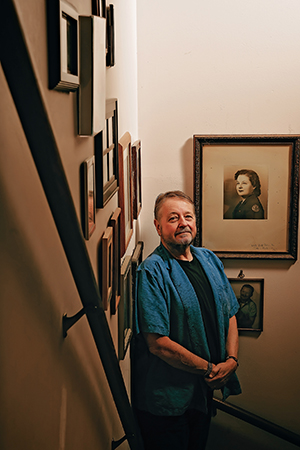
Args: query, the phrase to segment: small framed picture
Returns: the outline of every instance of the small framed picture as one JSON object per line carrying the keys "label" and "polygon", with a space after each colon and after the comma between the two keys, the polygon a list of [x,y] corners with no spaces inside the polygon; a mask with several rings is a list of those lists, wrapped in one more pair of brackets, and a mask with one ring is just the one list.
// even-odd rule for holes
{"label": "small framed picture", "polygon": [[118,149],[119,149],[119,206],[121,209],[120,222],[121,242],[120,240],[121,252],[121,257],[124,255],[133,233],[133,216],[132,193],[132,178],[131,155],[131,136],[127,131],[119,141]]}
{"label": "small framed picture", "polygon": [[237,278],[233,279],[229,278],[229,281],[235,294],[240,306],[240,308],[236,315],[238,328],[241,331],[254,331],[259,332],[263,331],[263,312],[264,290],[264,279],[246,279],[248,278],[240,279]]}
{"label": "small framed picture", "polygon": [[49,81],[49,89],[53,89],[63,91],[76,91],[79,85],[79,28],[78,13],[69,3],[62,0],[47,0],[48,38],[48,59]]}
{"label": "small framed picture", "polygon": [[133,194],[133,219],[137,219],[142,207],[142,201],[141,178],[141,141],[139,140],[132,144],[132,172]]}
{"label": "small framed picture", "polygon": [[133,334],[132,328],[133,320],[133,310],[132,287],[131,257],[132,256],[127,255],[124,259],[123,263],[121,267],[121,297],[119,305],[118,324],[118,350],[119,360],[124,360],[131,339]]}
{"label": "small framed picture", "polygon": [[82,193],[83,199],[82,218],[82,222],[85,239],[89,240],[95,229],[96,225],[95,193],[95,172],[94,155],[84,161],[82,167],[82,186],[83,184]]}
{"label": "small framed picture", "polygon": [[114,262],[113,253],[114,248],[113,241],[113,227],[107,227],[101,241],[101,250],[102,255],[101,262],[101,289],[103,306],[104,310],[108,310],[108,307],[113,295],[113,260]]}
{"label": "small framed picture", "polygon": [[115,41],[114,34],[115,36],[114,26],[114,6],[115,5],[111,4],[107,7],[107,14],[106,18],[107,22],[107,47],[106,62],[106,66],[109,67],[113,67],[115,64]]}
{"label": "small framed picture", "polygon": [[132,269],[132,274],[133,294],[133,299],[135,299],[135,288],[136,276],[136,272],[138,267],[141,263],[143,259],[143,254],[144,242],[140,241],[139,241],[136,246],[133,252],[132,257],[131,263]]}
{"label": "small framed picture", "polygon": [[119,221],[121,210],[119,207],[115,211],[109,221],[109,226],[111,226],[113,230],[113,266],[112,289],[112,296],[111,300],[110,307],[111,314],[116,314],[120,300],[121,292],[120,293],[121,283],[121,274],[120,270],[121,266],[120,247],[120,223]]}

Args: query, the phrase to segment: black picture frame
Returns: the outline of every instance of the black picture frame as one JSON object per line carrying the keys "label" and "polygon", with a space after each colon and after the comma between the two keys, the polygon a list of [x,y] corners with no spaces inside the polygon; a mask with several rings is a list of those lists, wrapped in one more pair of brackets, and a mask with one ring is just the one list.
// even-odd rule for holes
{"label": "black picture frame", "polygon": [[110,99],[106,101],[105,128],[94,137],[95,168],[96,174],[96,208],[103,208],[110,200],[119,189],[119,177],[118,154],[118,103],[117,99]]}
{"label": "black picture frame", "polygon": [[132,172],[133,194],[133,219],[137,219],[139,215],[142,208],[142,187],[141,164],[141,140],[136,140],[132,145]]}
{"label": "black picture frame", "polygon": [[[238,301],[240,305],[240,309],[236,315],[238,328],[240,332],[244,331],[251,332],[263,332],[263,316],[264,294],[264,279],[260,278],[229,278],[229,281]],[[241,302],[241,295],[245,296],[243,304]]]}
{"label": "black picture frame", "polygon": [[106,0],[92,0],[92,14],[97,16],[106,18]]}
{"label": "black picture frame", "polygon": [[84,236],[86,240],[89,240],[93,233],[96,227],[96,218],[95,195],[95,160],[93,155],[85,160],[82,164],[81,168],[82,190],[82,224]]}
{"label": "black picture frame", "polygon": [[106,16],[107,24],[106,23],[107,29],[107,45],[106,62],[106,66],[109,67],[113,67],[115,64],[115,39],[114,18],[114,5],[110,4],[107,8]]}
{"label": "black picture frame", "polygon": [[[211,249],[221,258],[270,259],[280,259],[296,261],[297,257],[298,235],[299,165],[299,159],[300,137],[293,135],[246,135],[222,136],[194,135],[194,198],[197,226],[197,235],[194,244]],[[266,216],[261,220],[239,220],[232,218],[225,218],[224,208],[227,186],[226,172],[231,169],[231,182],[235,184],[234,173],[236,169],[252,169],[263,175],[260,192],[265,194],[265,206]]]}
{"label": "black picture frame", "polygon": [[74,7],[63,0],[47,0],[47,27],[48,49],[48,83],[49,89],[68,92],[77,90],[79,86],[79,23],[78,14]]}
{"label": "black picture frame", "polygon": [[124,259],[121,268],[121,296],[118,311],[118,355],[120,361],[124,359],[133,335],[133,309],[132,286],[131,256],[127,255]]}

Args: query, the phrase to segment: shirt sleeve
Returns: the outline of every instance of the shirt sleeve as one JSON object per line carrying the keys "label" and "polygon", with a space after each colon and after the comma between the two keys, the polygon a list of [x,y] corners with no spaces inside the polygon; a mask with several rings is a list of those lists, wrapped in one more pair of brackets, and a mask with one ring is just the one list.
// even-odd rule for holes
{"label": "shirt sleeve", "polygon": [[149,270],[145,268],[141,268],[137,272],[136,303],[136,330],[137,334],[141,332],[150,333],[156,333],[164,336],[168,336],[170,331],[169,314],[169,302],[164,285],[163,278],[159,271]]}

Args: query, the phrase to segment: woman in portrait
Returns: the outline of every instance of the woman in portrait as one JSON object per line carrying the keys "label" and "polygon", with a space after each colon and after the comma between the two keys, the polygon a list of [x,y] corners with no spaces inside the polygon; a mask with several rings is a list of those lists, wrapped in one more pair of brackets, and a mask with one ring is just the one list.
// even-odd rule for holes
{"label": "woman in portrait", "polygon": [[234,177],[236,181],[236,190],[241,199],[233,211],[232,218],[235,219],[264,219],[264,210],[260,201],[258,198],[261,193],[261,186],[259,177],[255,171],[246,169],[241,169],[236,172]]}

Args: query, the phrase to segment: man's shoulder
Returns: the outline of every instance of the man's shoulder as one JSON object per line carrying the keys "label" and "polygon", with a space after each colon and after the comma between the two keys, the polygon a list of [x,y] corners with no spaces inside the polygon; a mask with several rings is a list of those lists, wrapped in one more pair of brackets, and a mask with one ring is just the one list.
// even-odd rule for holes
{"label": "man's shoulder", "polygon": [[155,249],[143,262],[140,267],[146,269],[150,269],[160,265],[165,265],[169,259],[168,252],[164,249],[162,245],[157,246]]}

